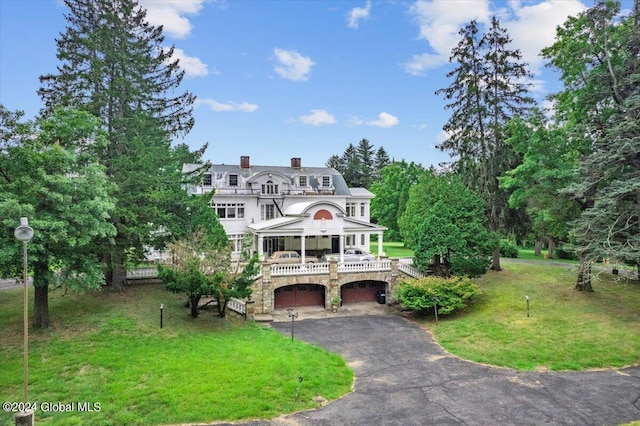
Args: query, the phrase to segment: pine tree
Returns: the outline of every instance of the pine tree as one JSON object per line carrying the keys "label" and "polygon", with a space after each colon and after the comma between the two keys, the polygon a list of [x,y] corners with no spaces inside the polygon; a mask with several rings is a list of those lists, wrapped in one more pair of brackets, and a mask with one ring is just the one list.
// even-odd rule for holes
{"label": "pine tree", "polygon": [[172,137],[185,134],[193,127],[192,111],[195,98],[190,92],[175,95],[184,75],[173,55],[173,48],[165,50],[161,27],[153,27],[146,22],[146,11],[134,0],[64,0],[70,11],[66,16],[68,26],[57,42],[57,57],[61,63],[56,73],[42,76],[39,93],[45,105],[43,114],[47,114],[58,106],[73,106],[90,112],[101,119],[102,125],[106,130],[109,143],[101,159],[109,176],[117,186],[117,206],[110,220],[119,232],[112,243],[105,241],[104,260],[107,266],[107,280],[117,289],[123,289],[126,276],[126,251],[134,248],[134,261],[144,255],[144,245],[149,239],[151,230],[159,226],[162,215],[158,208],[162,169],[171,156],[170,141]]}
{"label": "pine tree", "polygon": [[374,148],[368,140],[363,138],[359,143],[357,147],[357,152],[359,163],[359,180],[355,186],[367,188],[371,185],[375,169],[374,154]]}
{"label": "pine tree", "polygon": [[592,292],[591,275],[591,263],[607,257],[614,261],[636,265],[640,262],[639,238],[640,232],[640,128],[640,40],[638,0],[635,0],[633,16],[620,18],[620,3],[612,1],[603,1],[576,17],[568,19],[557,31],[556,43],[543,51],[544,56],[551,60],[550,65],[560,70],[565,87],[557,96],[559,116],[570,123],[571,138],[584,141],[591,148],[581,159],[573,184],[566,187],[563,191],[582,206],[582,215],[572,225],[571,235],[581,261],[575,289]]}
{"label": "pine tree", "polygon": [[373,176],[374,182],[380,181],[382,174],[382,169],[387,166],[391,165],[391,161],[384,147],[380,147],[376,152],[374,163],[374,171]]}
{"label": "pine tree", "polygon": [[334,168],[336,170],[340,173],[343,174],[345,169],[343,161],[341,157],[337,155],[332,155],[326,163],[325,162],[326,167]]}
{"label": "pine tree", "polygon": [[360,160],[357,148],[352,144],[349,145],[342,155],[341,160],[343,167],[342,175],[349,187],[356,187],[360,186],[361,176],[362,176],[361,171]]}
{"label": "pine tree", "polygon": [[[501,28],[497,18],[493,17],[488,31],[481,37],[475,20],[460,30],[461,40],[452,51],[451,62],[456,62],[458,66],[446,75],[453,80],[449,87],[435,91],[449,101],[446,108],[452,110],[452,115],[444,127],[450,138],[438,147],[457,157],[454,169],[460,174],[466,185],[478,191],[487,203],[487,214],[491,231],[499,231],[507,205],[508,196],[499,189],[498,177],[515,166],[516,158],[504,143],[506,123],[514,116],[526,115],[534,100],[527,95],[528,89],[524,79],[530,77],[519,51],[507,48],[511,41],[506,30]],[[500,271],[499,248],[495,248],[491,268]]]}

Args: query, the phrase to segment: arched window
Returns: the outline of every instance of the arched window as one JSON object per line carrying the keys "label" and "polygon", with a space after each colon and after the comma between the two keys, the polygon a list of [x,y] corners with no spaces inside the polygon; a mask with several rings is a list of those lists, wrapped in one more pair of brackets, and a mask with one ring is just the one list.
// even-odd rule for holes
{"label": "arched window", "polygon": [[262,184],[261,189],[262,194],[264,194],[273,195],[278,194],[278,184],[274,184],[273,181],[270,180],[265,183],[267,184]]}

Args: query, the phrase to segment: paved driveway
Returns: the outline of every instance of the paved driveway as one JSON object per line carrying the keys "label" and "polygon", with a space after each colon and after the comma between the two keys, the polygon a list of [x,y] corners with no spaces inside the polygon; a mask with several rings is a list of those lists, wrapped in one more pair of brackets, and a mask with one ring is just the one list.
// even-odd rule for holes
{"label": "paved driveway", "polygon": [[[421,327],[395,314],[303,320],[295,321],[295,337],[341,354],[355,371],[356,379],[354,392],[317,410],[302,412],[272,420],[245,423],[251,425],[447,425],[615,425],[640,419],[640,367],[606,371],[552,373],[548,372],[519,372],[511,369],[491,367],[461,360],[444,352]],[[273,327],[287,336],[290,332],[290,323],[273,323]]]}

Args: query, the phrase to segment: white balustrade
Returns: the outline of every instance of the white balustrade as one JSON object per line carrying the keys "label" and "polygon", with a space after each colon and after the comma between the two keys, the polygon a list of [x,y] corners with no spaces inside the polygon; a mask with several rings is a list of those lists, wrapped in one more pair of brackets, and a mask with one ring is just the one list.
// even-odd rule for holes
{"label": "white balustrade", "polygon": [[231,298],[227,303],[227,308],[228,308],[234,311],[243,315],[247,314],[246,313],[246,303],[243,301],[236,298]]}
{"label": "white balustrade", "polygon": [[274,276],[291,275],[314,274],[329,274],[329,264],[323,263],[307,263],[303,264],[279,265],[271,265],[271,275]]}
{"label": "white balustrade", "polygon": [[398,265],[398,269],[415,278],[424,278],[426,275],[418,270],[418,269],[411,265],[406,263],[399,263]]}
{"label": "white balustrade", "polygon": [[383,261],[357,262],[338,263],[338,272],[355,272],[378,271],[383,271],[391,269],[391,260],[385,260]]}

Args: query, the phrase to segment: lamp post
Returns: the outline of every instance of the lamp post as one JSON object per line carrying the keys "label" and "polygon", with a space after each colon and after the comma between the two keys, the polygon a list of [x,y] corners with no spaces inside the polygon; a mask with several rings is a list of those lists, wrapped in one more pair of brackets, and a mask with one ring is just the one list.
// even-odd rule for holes
{"label": "lamp post", "polygon": [[14,237],[23,243],[23,274],[24,296],[24,311],[23,315],[24,323],[24,335],[23,342],[24,350],[23,373],[23,395],[25,406],[25,410],[16,414],[16,424],[33,424],[33,410],[26,410],[26,405],[28,402],[28,317],[28,289],[27,282],[28,278],[27,273],[27,247],[28,243],[32,238],[34,234],[33,230],[28,224],[28,217],[20,217],[20,225],[15,230]]}
{"label": "lamp post", "polygon": [[291,338],[292,342],[294,338],[294,321],[298,316],[298,312],[293,312],[292,309],[287,309],[287,314],[289,318],[291,318]]}

